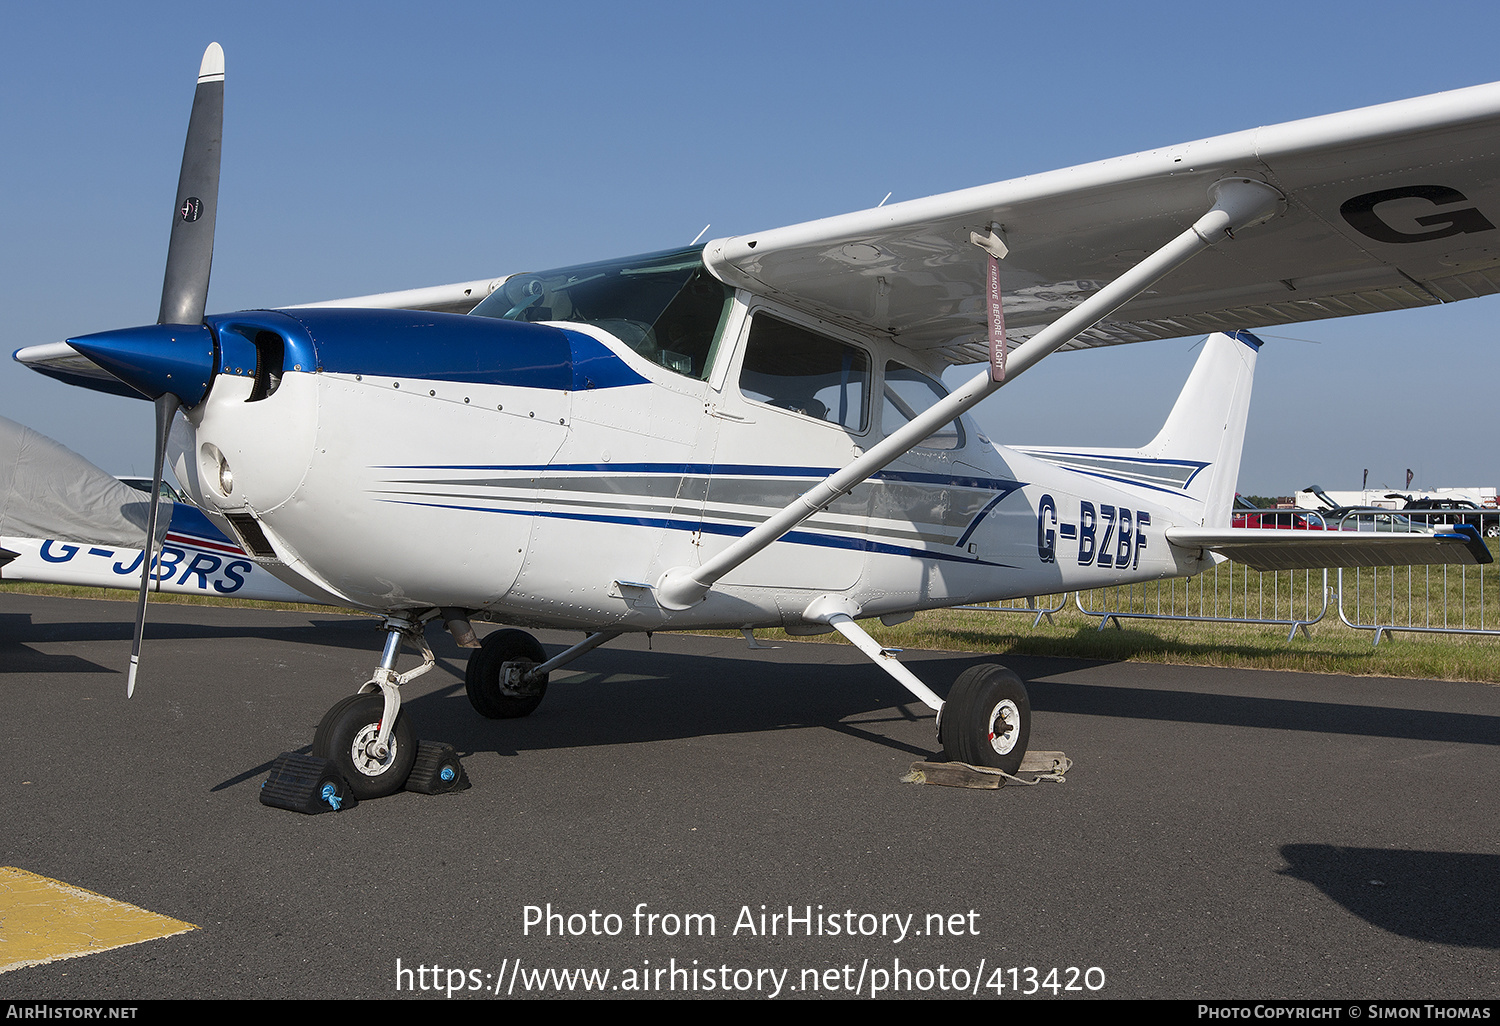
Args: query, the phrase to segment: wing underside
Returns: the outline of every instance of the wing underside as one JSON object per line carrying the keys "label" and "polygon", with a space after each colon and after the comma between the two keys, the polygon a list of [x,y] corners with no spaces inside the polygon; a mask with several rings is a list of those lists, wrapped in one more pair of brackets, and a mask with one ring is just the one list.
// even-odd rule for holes
{"label": "wing underside", "polygon": [[777,297],[824,317],[888,334],[913,349],[930,351],[953,363],[985,360],[984,253],[968,239],[996,224],[1010,252],[1000,264],[1006,326],[1012,345],[1029,337],[1195,221],[1210,206],[1209,186],[1226,177],[1256,178],[1280,189],[1288,203],[1279,217],[1216,246],[1083,335],[1071,347],[1129,342],[1422,306],[1495,293],[1500,286],[1500,83],[1258,129],[710,243],[705,257],[716,274],[733,284]]}

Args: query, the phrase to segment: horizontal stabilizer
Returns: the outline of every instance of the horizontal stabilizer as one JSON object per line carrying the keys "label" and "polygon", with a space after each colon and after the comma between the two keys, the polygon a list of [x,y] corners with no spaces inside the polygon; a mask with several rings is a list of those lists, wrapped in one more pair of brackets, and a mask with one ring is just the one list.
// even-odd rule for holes
{"label": "horizontal stabilizer", "polygon": [[1208,550],[1260,571],[1331,568],[1447,564],[1470,565],[1493,563],[1493,557],[1475,528],[1461,524],[1435,533],[1385,533],[1354,531],[1285,531],[1254,528],[1169,528],[1166,533],[1168,542],[1177,547]]}

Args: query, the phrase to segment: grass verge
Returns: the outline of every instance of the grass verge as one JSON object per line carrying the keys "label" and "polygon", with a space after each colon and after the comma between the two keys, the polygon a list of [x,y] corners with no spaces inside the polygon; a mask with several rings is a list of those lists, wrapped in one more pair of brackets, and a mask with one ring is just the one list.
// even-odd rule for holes
{"label": "grass verge", "polygon": [[[1098,629],[1098,619],[1081,614],[1071,605],[1033,629],[1030,615],[931,609],[894,628],[864,620],[863,627],[886,647],[989,653],[996,656],[1023,655],[1229,667],[1500,683],[1500,638],[1401,633],[1373,645],[1371,632],[1345,628],[1333,610],[1312,628],[1312,637],[1287,640],[1285,628],[1185,621],[1125,621],[1125,627]],[[322,605],[262,602],[200,596],[153,595],[152,602],[330,613],[348,612]],[[132,601],[132,595],[117,590],[22,583],[2,583],[0,593],[24,594]],[[807,640],[844,643],[837,634],[794,639],[775,629],[756,632],[761,640],[787,643]]]}

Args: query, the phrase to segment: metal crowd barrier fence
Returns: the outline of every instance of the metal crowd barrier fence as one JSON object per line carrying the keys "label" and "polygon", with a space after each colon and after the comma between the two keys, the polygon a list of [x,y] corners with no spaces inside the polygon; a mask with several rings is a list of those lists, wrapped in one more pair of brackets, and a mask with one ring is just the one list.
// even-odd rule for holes
{"label": "metal crowd barrier fence", "polygon": [[[1076,594],[1077,607],[1083,614],[1100,618],[1100,631],[1113,621],[1118,629],[1122,618],[1223,622],[1288,627],[1288,641],[1294,639],[1299,628],[1310,639],[1309,626],[1322,620],[1328,610],[1328,575],[1326,570],[1258,572],[1239,564],[1221,561],[1210,570],[1188,578],[1093,590],[1087,594],[1099,599],[1086,605],[1083,591]],[[1271,530],[1327,530],[1322,514],[1309,510],[1264,510],[1244,513],[1242,526]]]}
{"label": "metal crowd barrier fence", "polygon": [[[1332,598],[1341,621],[1352,629],[1373,631],[1376,645],[1384,635],[1397,631],[1500,636],[1500,562],[1482,566],[1404,566],[1337,570],[1333,589],[1326,570],[1259,572],[1228,561],[1194,577],[1075,592],[1072,599],[1081,614],[1099,619],[1099,630],[1125,619],[1224,622],[1287,627],[1290,642],[1299,629],[1310,639],[1310,627],[1325,618]],[[1310,510],[1268,510],[1245,513],[1246,526],[1284,530],[1418,531],[1468,520],[1469,515],[1452,511],[1353,511],[1331,527],[1321,512]],[[1033,628],[1067,606],[1067,593],[957,608],[971,611],[1032,614]],[[1500,553],[1500,542],[1489,537],[1490,519],[1478,524],[1492,551]]]}
{"label": "metal crowd barrier fence", "polygon": [[[1373,645],[1377,646],[1384,635],[1395,631],[1500,636],[1500,562],[1484,565],[1387,567],[1338,570],[1338,611],[1341,621],[1353,629],[1373,631]],[[1413,511],[1409,513],[1349,513],[1341,520],[1339,529],[1413,532],[1469,521],[1468,515],[1451,511]],[[1490,521],[1473,524],[1486,534]],[[1486,539],[1493,553],[1498,544]]]}
{"label": "metal crowd barrier fence", "polygon": [[1289,642],[1299,629],[1310,638],[1309,627],[1322,620],[1328,610],[1328,578],[1326,570],[1257,572],[1239,564],[1225,562],[1193,577],[1076,592],[1075,601],[1080,612],[1100,619],[1099,631],[1113,621],[1118,629],[1124,618],[1235,623],[1288,627]]}
{"label": "metal crowd barrier fence", "polygon": [[[1015,613],[1034,614],[1032,628],[1037,627],[1045,617],[1049,624],[1053,624],[1052,615],[1059,612],[1066,607],[1069,597],[1068,593],[1046,596],[1034,596],[1022,599],[1005,600],[979,605],[966,605],[953,607],[960,610],[994,613]],[[1044,598],[1050,602],[1056,599],[1056,605],[1043,606],[1038,603]]]}

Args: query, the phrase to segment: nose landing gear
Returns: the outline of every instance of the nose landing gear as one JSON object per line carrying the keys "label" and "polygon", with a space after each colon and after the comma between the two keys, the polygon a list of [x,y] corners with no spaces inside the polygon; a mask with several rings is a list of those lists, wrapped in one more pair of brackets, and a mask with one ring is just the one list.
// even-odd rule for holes
{"label": "nose landing gear", "polygon": [[[409,718],[398,714],[392,731],[384,731],[384,699],[379,693],[350,695],[331,708],[320,723],[314,741],[313,754],[331,761],[358,800],[381,797],[394,793],[403,787],[416,758],[417,748]],[[382,733],[388,734],[383,750],[377,743]]]}
{"label": "nose landing gear", "polygon": [[[423,634],[424,620],[388,616],[383,628],[388,632],[379,668],[359,692],[336,703],[324,716],[315,733],[312,754],[330,761],[349,786],[354,796],[360,799],[382,797],[399,791],[405,784],[417,755],[417,743],[408,717],[401,715],[399,687],[431,669],[436,662]],[[403,639],[413,645],[422,654],[423,664],[401,675],[394,671]]]}

